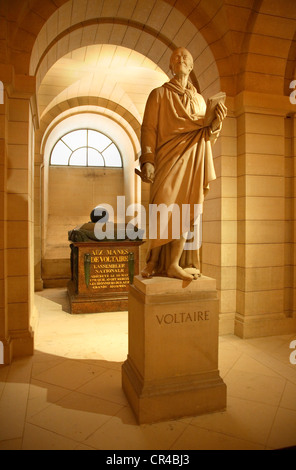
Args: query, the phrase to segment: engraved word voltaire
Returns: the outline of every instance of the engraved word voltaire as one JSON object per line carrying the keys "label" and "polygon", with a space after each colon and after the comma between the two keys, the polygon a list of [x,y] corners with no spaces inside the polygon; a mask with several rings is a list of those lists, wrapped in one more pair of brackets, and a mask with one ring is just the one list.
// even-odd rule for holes
{"label": "engraved word voltaire", "polygon": [[209,319],[209,311],[196,311],[198,312],[194,312],[188,313],[184,312],[171,314],[160,315],[156,315],[157,320],[159,324],[159,325],[166,324],[166,325],[171,324],[191,322],[208,321]]}

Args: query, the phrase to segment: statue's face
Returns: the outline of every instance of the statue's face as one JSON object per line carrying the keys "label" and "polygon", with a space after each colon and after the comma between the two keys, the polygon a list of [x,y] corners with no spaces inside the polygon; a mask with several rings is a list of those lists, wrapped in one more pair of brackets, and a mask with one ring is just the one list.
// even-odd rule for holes
{"label": "statue's face", "polygon": [[193,68],[193,59],[190,53],[184,48],[177,48],[173,53],[171,57],[170,64],[170,68],[172,72],[175,76],[182,75],[189,75]]}

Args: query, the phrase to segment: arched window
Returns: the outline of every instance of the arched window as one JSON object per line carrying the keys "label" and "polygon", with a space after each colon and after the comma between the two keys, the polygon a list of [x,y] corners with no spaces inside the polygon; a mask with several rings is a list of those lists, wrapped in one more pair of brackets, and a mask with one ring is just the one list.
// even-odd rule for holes
{"label": "arched window", "polygon": [[80,130],[75,130],[68,133],[58,140],[51,153],[50,164],[55,166],[104,167],[122,167],[122,159],[119,150],[113,141],[107,136],[98,131],[89,129],[82,129]]}

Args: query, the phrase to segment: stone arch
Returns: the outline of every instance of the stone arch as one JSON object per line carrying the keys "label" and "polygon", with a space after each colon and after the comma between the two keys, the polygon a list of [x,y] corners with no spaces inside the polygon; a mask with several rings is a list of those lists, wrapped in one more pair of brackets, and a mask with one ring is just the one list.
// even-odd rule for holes
{"label": "stone arch", "polygon": [[[61,103],[50,109],[50,110],[43,118],[40,124],[40,127],[36,141],[36,149],[35,147],[36,154],[42,154],[42,149],[47,136],[52,130],[52,125],[56,126],[60,122],[65,119],[65,114],[69,114],[73,109],[74,114],[80,114],[82,108],[97,108],[97,114],[101,113],[100,109],[109,110],[108,116],[120,125],[128,135],[133,145],[135,154],[138,152],[132,134],[131,136],[130,128],[138,140],[140,139],[140,124],[130,112],[121,106],[109,100],[92,96],[86,96],[84,97],[79,97],[79,104],[77,107],[77,102],[74,98]],[[91,112],[86,109],[84,112]]]}
{"label": "stone arch", "polygon": [[[110,17],[112,21],[121,19],[138,21],[144,27],[152,26],[158,34],[163,34],[170,42],[181,45],[189,44],[198,65],[196,76],[200,85],[201,92],[206,95],[222,87],[230,95],[234,95],[236,91],[235,82],[237,77],[242,71],[238,57],[241,52],[241,37],[249,20],[249,16],[259,11],[258,0],[248,0],[240,4],[236,2],[229,3],[224,0],[211,0],[211,2],[174,2],[170,0],[158,0],[154,2],[142,0],[128,0],[126,9],[118,0],[75,0],[75,9],[72,1],[66,0],[44,0],[43,2],[23,0],[16,5],[10,7],[10,15],[15,21],[10,43],[11,57],[15,65],[17,73],[25,74],[29,73],[29,65],[36,42],[46,23],[50,22],[50,30],[43,34],[43,41],[48,33],[55,37],[62,26],[54,24],[58,15],[66,30],[74,19],[78,25],[86,18],[103,18]],[[211,81],[210,90],[205,89],[203,85],[209,76]],[[201,37],[207,46],[202,47],[197,36]],[[172,40],[176,36],[181,40]],[[290,4],[294,0],[287,0]]]}
{"label": "stone arch", "polygon": [[[248,19],[243,37],[241,49],[241,53],[239,59],[239,69],[238,73],[236,77],[236,92],[240,92],[243,88],[244,90],[245,82],[244,84],[245,78],[244,73],[246,69],[248,61],[248,52],[250,49],[250,43],[252,35],[252,32],[258,16],[261,4],[262,4],[262,0],[254,0],[253,5],[253,9]],[[243,75],[239,72],[242,71]]]}
{"label": "stone arch", "polygon": [[[171,51],[176,47],[181,45],[187,47],[193,55],[195,65],[191,79],[194,84],[205,98],[210,95],[220,90],[220,74],[215,56],[228,57],[224,43],[223,34],[219,28],[215,29],[218,24],[218,18],[212,22],[212,11],[216,8],[209,8],[205,1],[201,6],[194,6],[192,13],[188,10],[183,10],[182,2],[177,2],[176,6],[169,0],[131,0],[127,2],[119,2],[119,0],[55,0],[55,4],[60,7],[55,9],[52,3],[45,0],[42,9],[38,2],[31,2],[32,9],[27,15],[23,13],[19,28],[22,32],[30,36],[24,63],[20,64],[21,73],[29,73],[36,76],[37,87],[41,83],[42,79],[50,68],[59,58],[80,47],[92,44],[113,44],[127,47],[141,53],[152,61],[167,74]],[[39,17],[32,35],[28,30],[34,12],[43,18],[42,26]],[[22,41],[22,34],[15,38],[15,46]],[[129,10],[125,11],[121,10],[121,4],[128,4]],[[36,143],[42,136],[42,132],[36,131]],[[218,13],[224,6],[223,1],[214,2],[219,4]],[[77,97],[74,101],[80,103],[81,97]],[[65,103],[59,103],[61,112]],[[42,118],[40,130],[44,130]],[[38,161],[41,156],[37,154],[36,165]],[[210,9],[209,15],[205,10]],[[127,111],[122,110],[125,116]],[[228,79],[230,74],[227,69]],[[25,70],[25,60],[27,64]]]}
{"label": "stone arch", "polygon": [[30,66],[30,74],[37,74],[37,84],[40,83],[39,73],[43,75],[60,55],[83,45],[99,43],[110,43],[124,45],[145,55],[153,61],[167,74],[168,68],[170,53],[176,47],[182,45],[188,48],[194,57],[195,65],[192,76],[192,82],[203,93],[210,85],[211,91],[220,89],[219,73],[214,56],[208,44],[196,27],[186,16],[166,1],[136,0],[129,1],[129,7],[125,12],[115,0],[75,0],[75,3],[71,0],[55,11],[43,26],[38,35],[32,50]]}
{"label": "stone arch", "polygon": [[[44,114],[57,104],[75,98],[80,102],[80,96],[95,96],[115,102],[132,113],[137,121],[141,123],[141,118],[145,101],[153,86],[158,87],[169,79],[153,62],[137,52],[125,47],[107,44],[96,45],[84,46],[74,51],[56,62],[48,72],[38,90],[40,101],[39,112],[41,121]],[[61,66],[66,75],[61,84],[57,83],[57,88],[54,88],[54,94],[49,87],[55,85],[55,77],[61,72]],[[133,82],[132,76],[136,77]]]}
{"label": "stone arch", "polygon": [[[275,15],[273,11],[273,6],[265,0],[254,0],[253,6],[246,29],[242,46],[242,52],[240,58],[240,70],[242,73],[238,80],[237,92],[246,89],[252,91],[275,94],[288,94],[287,85],[290,76],[295,68],[295,25],[292,17],[285,17],[284,13],[280,15],[281,8],[285,11],[286,5],[284,3],[277,5],[279,16]],[[295,2],[294,7],[296,14]]]}
{"label": "stone arch", "polygon": [[[111,18],[100,19],[76,25],[64,34],[64,33],[57,37],[55,41],[46,48],[39,61],[36,68],[37,88],[47,72],[54,63],[65,55],[78,48],[98,44],[110,44],[125,47],[145,55],[167,74],[169,74],[169,62],[171,53],[178,45],[170,41],[151,28],[144,27],[140,24],[128,21],[117,21]],[[200,90],[197,76],[194,70],[191,75],[191,82]],[[147,45],[153,44],[153,50],[147,51]],[[137,35],[137,43],[134,42]]]}

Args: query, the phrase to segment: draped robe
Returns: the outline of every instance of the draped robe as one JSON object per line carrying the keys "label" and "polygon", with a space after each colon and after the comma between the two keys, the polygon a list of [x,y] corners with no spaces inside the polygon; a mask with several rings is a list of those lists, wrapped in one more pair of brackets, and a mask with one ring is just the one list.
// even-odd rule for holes
{"label": "draped robe", "polygon": [[[185,89],[174,79],[173,79],[161,87],[153,90],[149,96],[145,110],[141,133],[141,156],[140,161],[141,167],[148,162],[152,163],[155,168],[155,178],[150,190],[150,204],[163,205],[177,204],[181,210],[183,204],[190,206],[190,227],[195,223],[194,205],[198,204],[202,207],[205,195],[209,188],[209,183],[216,179],[211,146],[215,141],[221,129],[221,125],[214,133],[210,127],[204,127],[203,123],[206,110],[206,102],[189,81]],[[174,239],[172,227],[172,214],[168,212],[168,235],[165,239],[160,237],[159,227],[157,239],[149,239],[148,262],[152,248],[161,246],[161,251],[159,259],[158,273],[165,272],[169,264],[170,254],[170,242]],[[189,267],[193,265],[192,254],[184,252],[180,266]],[[182,234],[182,225],[180,216],[180,234]]]}

